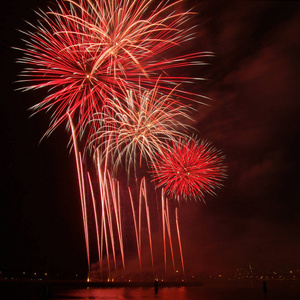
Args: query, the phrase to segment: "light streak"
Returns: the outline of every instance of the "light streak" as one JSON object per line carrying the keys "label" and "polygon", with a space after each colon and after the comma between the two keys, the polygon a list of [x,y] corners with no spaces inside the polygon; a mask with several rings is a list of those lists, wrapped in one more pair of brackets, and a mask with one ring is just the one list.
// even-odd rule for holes
{"label": "light streak", "polygon": [[108,174],[109,176],[109,181],[110,185],[109,187],[112,194],[112,203],[115,215],[115,219],[117,230],[120,248],[121,255],[122,261],[123,269],[125,269],[125,264],[124,251],[122,233],[121,211],[120,204],[120,199],[119,182],[117,181]]}
{"label": "light streak", "polygon": [[181,262],[183,274],[183,276],[185,276],[185,272],[184,263],[182,247],[180,231],[179,226],[178,213],[178,209],[176,206],[175,211],[176,228],[177,234],[179,247],[180,253]]}
{"label": "light streak", "polygon": [[167,274],[167,265],[166,248],[166,241],[165,224],[165,201],[164,190],[162,187],[161,200],[161,204],[162,222],[163,240],[164,258],[165,274]]}
{"label": "light streak", "polygon": [[90,259],[89,240],[88,227],[87,216],[86,203],[85,192],[84,181],[82,164],[80,152],[78,150],[75,133],[74,127],[72,121],[72,119],[69,113],[67,113],[70,125],[72,136],[73,145],[76,164],[78,181],[80,193],[81,205],[82,214],[85,237],[86,251],[87,255],[88,267],[88,274],[87,279],[89,282],[90,268]]}
{"label": "light streak", "polygon": [[101,247],[100,236],[99,232],[98,217],[96,206],[96,201],[92,184],[89,172],[86,174],[88,175],[88,179],[91,195],[93,206],[94,217],[95,223],[96,235],[97,241],[98,257],[99,261],[100,277],[102,281],[102,262]]}
{"label": "light streak", "polygon": [[136,219],[135,211],[134,206],[133,199],[130,187],[128,187],[129,194],[130,198],[130,200],[132,211],[134,225],[136,241],[137,245],[138,259],[139,261],[140,273],[142,272],[141,257],[141,252],[140,235],[138,233],[138,229]]}
{"label": "light streak", "polygon": [[[104,238],[106,250],[106,254],[108,271],[108,278],[110,278],[111,271],[110,264],[109,254],[108,237],[107,229],[106,224],[106,210],[105,199],[106,197],[105,192],[105,188],[102,182],[106,183],[103,180],[103,176],[102,171],[100,165],[99,159],[97,159],[97,168],[99,185],[101,206],[102,217],[101,220],[101,241],[103,241],[103,237]],[[103,252],[103,242],[102,244],[102,254]]]}
{"label": "light streak", "polygon": [[141,181],[141,188],[140,188],[144,199],[145,205],[146,215],[148,231],[149,244],[150,250],[151,259],[153,274],[154,276],[154,260],[153,255],[152,238],[150,216],[148,202],[147,198],[146,181],[144,176]]}
{"label": "light streak", "polygon": [[175,263],[174,256],[173,245],[171,231],[170,222],[169,207],[168,202],[168,198],[165,198],[165,209],[164,214],[166,227],[168,235],[170,247],[170,249],[171,254],[173,269],[175,273]]}

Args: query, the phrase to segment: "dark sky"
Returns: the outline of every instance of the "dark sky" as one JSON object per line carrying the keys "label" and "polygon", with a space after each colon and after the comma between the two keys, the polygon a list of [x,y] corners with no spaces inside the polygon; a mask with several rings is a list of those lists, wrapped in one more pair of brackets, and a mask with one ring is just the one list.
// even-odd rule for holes
{"label": "dark sky", "polygon": [[[198,38],[188,46],[198,51],[208,50],[215,52],[215,56],[209,60],[210,64],[202,68],[202,75],[208,79],[201,87],[201,93],[211,98],[210,106],[200,106],[196,117],[199,136],[210,141],[225,153],[228,167],[228,178],[216,197],[207,199],[206,203],[183,203],[180,208],[180,220],[186,266],[196,273],[230,272],[250,263],[259,270],[273,269],[284,270],[300,268],[300,221],[299,216],[300,202],[299,118],[300,106],[299,57],[300,7],[297,1],[187,1],[186,8],[195,5],[195,11],[199,12],[194,21],[198,26]],[[0,271],[21,271],[86,272],[86,260],[79,198],[76,192],[77,187],[75,163],[67,148],[68,134],[61,127],[49,138],[39,142],[48,125],[48,115],[41,113],[30,118],[29,107],[41,100],[39,92],[22,93],[15,91],[17,74],[22,68],[14,62],[21,55],[11,46],[20,46],[22,35],[15,30],[24,28],[24,20],[34,20],[33,9],[40,7],[45,8],[45,0],[26,1],[10,0],[6,10],[1,11],[1,114],[0,128],[2,136],[1,150],[0,231]]]}

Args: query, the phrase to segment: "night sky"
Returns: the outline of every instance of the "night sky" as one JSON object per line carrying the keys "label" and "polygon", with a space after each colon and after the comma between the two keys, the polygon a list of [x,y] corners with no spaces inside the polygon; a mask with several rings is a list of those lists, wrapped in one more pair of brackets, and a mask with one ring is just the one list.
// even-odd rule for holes
{"label": "night sky", "polygon": [[[181,204],[180,217],[186,268],[197,273],[231,272],[250,263],[258,270],[287,270],[300,268],[300,201],[300,161],[299,157],[300,135],[299,129],[300,103],[299,60],[300,4],[296,1],[187,1],[185,5],[199,13],[192,22],[198,24],[197,39],[186,45],[195,51],[213,51],[216,55],[206,61],[210,63],[201,69],[200,75],[208,79],[196,90],[211,99],[208,106],[200,106],[195,116],[199,137],[211,141],[215,147],[224,151],[228,168],[228,176],[217,196],[207,198],[206,204],[190,202]],[[67,147],[69,137],[63,126],[55,131],[49,138],[39,141],[48,127],[49,114],[40,113],[31,117],[28,108],[40,101],[44,94],[40,92],[21,93],[13,90],[18,87],[14,82],[22,67],[14,62],[22,54],[10,47],[21,47],[23,35],[16,30],[28,28],[23,20],[35,20],[34,9],[46,7],[46,1],[38,0],[23,1],[11,0],[1,12],[1,112],[0,127],[1,135],[0,244],[0,271],[5,272],[39,271],[44,272],[86,273],[86,259],[75,162]]]}

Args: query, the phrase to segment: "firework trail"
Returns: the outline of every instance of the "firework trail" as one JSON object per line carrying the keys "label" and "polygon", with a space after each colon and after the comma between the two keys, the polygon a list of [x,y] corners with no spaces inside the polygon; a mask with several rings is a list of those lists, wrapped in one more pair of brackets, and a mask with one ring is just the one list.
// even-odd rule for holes
{"label": "firework trail", "polygon": [[147,163],[150,161],[154,165],[154,159],[157,153],[162,154],[164,148],[167,148],[167,141],[176,140],[181,137],[187,137],[186,131],[191,127],[182,121],[192,121],[189,115],[190,107],[173,99],[172,93],[165,95],[160,93],[157,85],[152,90],[135,92],[130,90],[122,101],[116,98],[109,101],[107,106],[103,107],[103,113],[98,114],[94,117],[96,121],[100,126],[96,134],[91,137],[91,145],[97,145],[101,149],[100,153],[105,160],[110,155],[112,160],[114,169],[118,169],[118,166],[124,163],[129,176],[131,167],[133,167],[136,175],[136,165],[142,166],[142,159]]}
{"label": "firework trail", "polygon": [[78,149],[75,136],[75,130],[73,125],[71,116],[68,114],[69,121],[72,135],[73,146],[76,163],[77,172],[79,188],[80,194],[81,206],[83,221],[84,230],[86,247],[87,256],[88,268],[88,274],[87,279],[89,282],[90,270],[90,258],[89,241],[88,224],[87,217],[86,198],[85,187],[83,171],[82,161],[81,154],[78,150]]}
{"label": "firework trail", "polygon": [[91,193],[91,195],[93,206],[94,215],[96,234],[97,241],[98,259],[99,261],[100,277],[102,281],[102,258],[101,245],[99,229],[98,215],[96,205],[96,200],[92,183],[91,178],[89,172],[88,175],[88,180]]}
{"label": "firework trail", "polygon": [[205,194],[215,195],[215,189],[220,187],[225,175],[225,168],[223,164],[224,157],[222,156],[221,152],[214,148],[208,143],[196,141],[191,138],[185,140],[173,141],[168,147],[163,149],[161,154],[158,155],[155,164],[155,170],[151,172],[153,176],[153,180],[157,183],[157,187],[164,187],[166,194],[175,199],[180,200],[195,199],[200,199],[204,201]]}
{"label": "firework trail", "polygon": [[[144,202],[146,219],[148,234],[150,253],[152,268],[153,276],[154,274],[154,257],[153,253],[152,234],[150,216],[150,212],[148,202],[146,184],[146,180],[144,176],[140,182],[139,188],[138,205],[137,210],[134,206],[134,202],[131,189],[132,188],[128,187],[132,212],[134,228],[137,247],[138,257],[139,261],[140,273],[142,275],[142,232],[142,202]],[[136,211],[138,211],[137,217],[136,215]]]}
{"label": "firework trail", "polygon": [[183,276],[185,275],[185,271],[183,255],[181,239],[180,231],[179,226],[178,209],[176,206],[175,211],[176,225],[176,229],[178,241],[180,253],[181,263],[182,268]]}
{"label": "firework trail", "polygon": [[[175,264],[174,255],[172,238],[171,231],[170,220],[169,207],[169,203],[168,198],[164,199],[165,202],[164,205],[163,215],[164,219],[164,223],[166,227],[169,240],[169,243],[171,255],[173,268],[173,269],[175,273]],[[165,264],[165,272],[167,272],[167,269]],[[165,242],[165,238],[164,236],[164,240]],[[165,244],[165,248],[166,250],[166,246]],[[165,260],[166,262],[166,257]],[[164,231],[165,233],[165,230]],[[166,253],[165,254],[166,256]]]}
{"label": "firework trail", "polygon": [[[118,238],[118,244],[120,248],[120,251],[123,269],[125,269],[125,262],[122,230],[121,213],[121,204],[119,188],[119,182],[114,178],[110,174],[110,173],[106,167],[102,168],[99,160],[99,156],[98,154],[97,165],[98,179],[99,193],[101,201],[101,226],[100,230],[101,234],[101,239],[99,240],[97,236],[97,242],[101,240],[100,247],[98,247],[99,264],[101,269],[101,275],[102,273],[103,249],[104,245],[103,240],[105,241],[106,254],[107,258],[108,272],[108,277],[110,277],[110,258],[109,260],[110,253],[109,248],[111,249],[114,263],[115,270],[117,269],[116,252],[116,248],[117,246],[115,236],[115,231]],[[98,218],[97,209],[94,205],[94,214],[96,218]],[[98,227],[99,221],[97,221],[95,225]],[[91,190],[95,190],[94,189],[91,183]],[[96,231],[99,232],[99,228],[96,228]],[[111,244],[111,247],[109,247],[109,240]]]}
{"label": "firework trail", "polygon": [[[152,237],[151,228],[150,215],[148,201],[147,197],[146,182],[145,177],[143,177],[140,184],[140,194],[139,196],[141,200],[143,196],[145,206],[145,210],[147,223],[148,233],[148,237],[149,241],[150,253],[152,266],[153,276],[154,274],[154,261],[153,254]],[[141,212],[140,210],[139,220],[141,221]],[[140,227],[141,229],[141,224]]]}
{"label": "firework trail", "polygon": [[[161,214],[162,228],[163,250],[164,261],[165,275],[167,275],[167,241],[166,237],[168,237],[171,259],[174,273],[176,272],[175,261],[174,241],[171,234],[172,228],[170,212],[170,200],[166,196],[164,188],[161,188]],[[183,278],[185,275],[185,271],[182,246],[180,230],[179,228],[178,207],[175,207],[175,223],[178,245],[179,251]]]}
{"label": "firework trail", "polygon": [[141,255],[141,246],[139,230],[137,225],[136,216],[133,199],[132,194],[130,187],[128,187],[129,194],[130,198],[130,200],[132,211],[134,225],[136,241],[137,245],[138,258],[139,262],[140,273],[142,272]]}
{"label": "firework trail", "polygon": [[166,236],[165,232],[166,230],[165,213],[165,197],[164,190],[162,187],[161,200],[161,205],[162,223],[162,227],[163,243],[164,261],[165,271],[165,275],[167,271],[167,264],[166,247]]}

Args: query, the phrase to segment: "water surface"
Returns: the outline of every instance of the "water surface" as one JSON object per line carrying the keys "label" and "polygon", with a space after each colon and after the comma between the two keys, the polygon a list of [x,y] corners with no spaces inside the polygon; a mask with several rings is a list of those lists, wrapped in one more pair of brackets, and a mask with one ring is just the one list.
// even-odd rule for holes
{"label": "water surface", "polygon": [[227,286],[216,287],[210,286],[184,287],[167,287],[159,288],[156,294],[154,288],[146,287],[131,287],[109,288],[95,288],[73,289],[63,289],[53,290],[51,299],[55,300],[62,299],[69,299],[73,300],[78,299],[101,299],[105,300],[116,299],[120,300],[131,299],[137,299],[188,300],[261,300],[300,300],[300,289],[299,284],[267,284],[267,292],[264,291],[262,284],[253,284],[249,286],[235,286],[231,284]]}
{"label": "water surface", "polygon": [[57,284],[42,282],[38,284],[26,283],[17,283],[9,284],[3,281],[0,287],[0,300],[17,300],[21,299],[28,300],[58,300],[62,299],[73,300],[84,299],[107,300],[145,299],[164,300],[300,300],[300,280],[290,281],[267,281],[267,292],[264,291],[262,281],[239,281],[216,283],[214,282],[206,283],[202,286],[197,286],[159,287],[156,294],[154,286],[148,287],[136,287],[132,286],[122,287],[86,287],[75,285],[69,285],[62,283]]}

